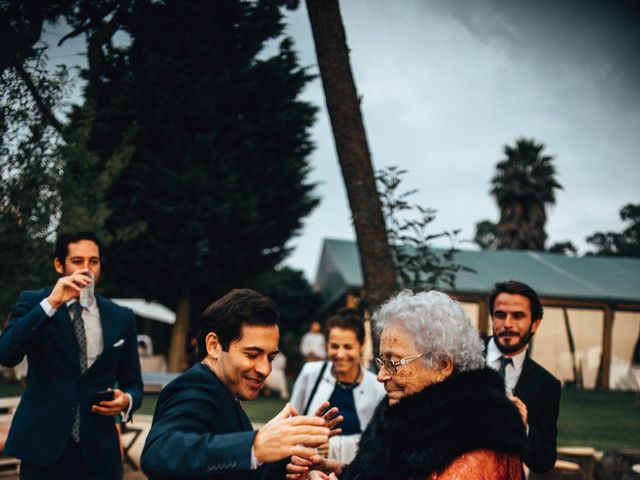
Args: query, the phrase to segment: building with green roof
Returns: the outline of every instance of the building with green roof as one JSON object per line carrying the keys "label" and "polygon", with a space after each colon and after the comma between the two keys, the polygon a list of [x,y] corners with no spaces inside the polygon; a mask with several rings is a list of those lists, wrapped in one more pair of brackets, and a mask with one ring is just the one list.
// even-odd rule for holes
{"label": "building with green roof", "polygon": [[[545,307],[545,316],[531,355],[565,381],[581,383],[580,378],[589,377],[594,379],[583,383],[601,387],[638,388],[637,382],[625,375],[640,338],[640,258],[591,256],[583,257],[569,257],[559,254],[529,251],[480,251],[460,250],[454,254],[454,262],[472,270],[457,273],[454,289],[444,285],[440,288],[462,302],[482,334],[490,333],[489,314],[487,304],[489,294],[497,282],[516,279],[531,285],[538,293]],[[330,313],[339,306],[356,301],[364,285],[356,241],[324,239],[314,287],[321,295],[324,312]],[[559,365],[550,358],[543,358],[554,353]],[[433,249],[442,255],[446,249]]]}

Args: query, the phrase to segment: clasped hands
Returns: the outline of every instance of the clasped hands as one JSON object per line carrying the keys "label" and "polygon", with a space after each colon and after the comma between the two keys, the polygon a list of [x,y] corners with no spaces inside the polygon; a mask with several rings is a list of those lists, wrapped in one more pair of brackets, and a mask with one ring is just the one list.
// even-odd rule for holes
{"label": "clasped hands", "polygon": [[[336,474],[340,474],[344,466],[342,463],[327,458],[329,449],[328,438],[327,441],[312,450],[312,455],[304,455],[296,454],[291,456],[290,462],[286,468],[286,480],[302,480],[306,479],[327,480],[337,480]],[[334,427],[343,421],[343,416],[337,416],[338,408],[330,408],[329,402],[324,402],[315,413],[316,417],[321,417],[326,419],[331,429],[330,437],[341,433],[342,429]]]}
{"label": "clasped hands", "polygon": [[310,458],[317,454],[317,449],[328,442],[329,438],[342,432],[337,426],[343,421],[343,417],[338,415],[338,408],[330,408],[329,402],[324,402],[316,412],[314,416],[302,416],[289,403],[271,420],[258,430],[254,438],[253,449],[255,456],[259,462],[268,463],[295,456],[303,458]]}

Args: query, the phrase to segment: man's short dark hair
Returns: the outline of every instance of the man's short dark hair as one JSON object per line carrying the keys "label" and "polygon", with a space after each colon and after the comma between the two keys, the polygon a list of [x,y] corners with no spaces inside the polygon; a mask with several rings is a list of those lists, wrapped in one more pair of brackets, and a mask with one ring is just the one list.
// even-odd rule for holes
{"label": "man's short dark hair", "polygon": [[329,318],[326,323],[325,330],[325,335],[328,341],[330,330],[337,327],[345,330],[350,330],[354,332],[358,341],[361,345],[364,344],[365,334],[364,323],[357,309],[348,307],[343,307],[337,311],[337,313]]}
{"label": "man's short dark hair", "polygon": [[197,338],[197,358],[200,362],[207,354],[205,338],[210,333],[216,333],[223,350],[227,351],[231,343],[240,338],[242,326],[279,326],[279,315],[276,305],[270,298],[250,289],[234,289],[213,303],[202,313],[200,326]]}
{"label": "man's short dark hair", "polygon": [[537,293],[529,286],[521,282],[513,280],[506,282],[496,283],[494,289],[491,294],[489,302],[490,313],[493,317],[494,306],[495,300],[500,293],[514,294],[521,295],[529,299],[530,303],[531,315],[532,321],[540,320],[543,316],[543,308]]}
{"label": "man's short dark hair", "polygon": [[53,255],[54,259],[58,259],[63,265],[68,254],[68,245],[72,243],[76,243],[82,240],[86,240],[93,241],[98,247],[100,256],[102,257],[102,245],[95,233],[91,231],[79,231],[81,232],[59,234],[57,238]]}

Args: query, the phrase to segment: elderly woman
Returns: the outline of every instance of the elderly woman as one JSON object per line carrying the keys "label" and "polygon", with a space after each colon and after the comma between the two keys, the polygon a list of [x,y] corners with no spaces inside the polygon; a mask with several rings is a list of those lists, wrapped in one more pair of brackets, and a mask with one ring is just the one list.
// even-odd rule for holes
{"label": "elderly woman", "polygon": [[355,455],[360,435],[369,422],[376,407],[385,395],[384,388],[377,382],[374,374],[362,368],[362,355],[365,333],[363,321],[356,309],[344,308],[328,319],[325,330],[327,339],[327,356],[330,362],[310,362],[305,364],[293,388],[291,403],[296,410],[304,414],[316,411],[323,403],[328,401],[332,407],[337,407],[343,420],[340,426],[343,434],[330,437],[329,444],[320,452],[326,457],[345,463],[350,462]]}
{"label": "elderly woman", "polygon": [[521,473],[520,455],[524,447],[525,429],[517,409],[505,396],[504,384],[498,373],[484,367],[483,346],[477,332],[469,323],[460,305],[443,293],[433,291],[414,294],[407,290],[388,300],[374,315],[376,331],[380,336],[380,355],[376,360],[379,370],[377,378],[384,386],[389,400],[380,404],[362,437],[356,457],[347,467],[315,457],[306,460],[294,457],[287,469],[289,480],[302,478],[319,479],[333,478],[337,473],[341,480],[438,479],[519,480]]}

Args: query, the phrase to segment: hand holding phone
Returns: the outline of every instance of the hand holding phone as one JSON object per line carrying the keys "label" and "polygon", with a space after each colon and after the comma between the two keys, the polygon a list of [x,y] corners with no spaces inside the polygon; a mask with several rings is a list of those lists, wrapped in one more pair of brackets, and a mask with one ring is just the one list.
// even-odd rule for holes
{"label": "hand holding phone", "polygon": [[112,389],[109,389],[97,392],[96,391],[94,402],[94,404],[98,404],[102,401],[110,401],[114,399],[114,392]]}

